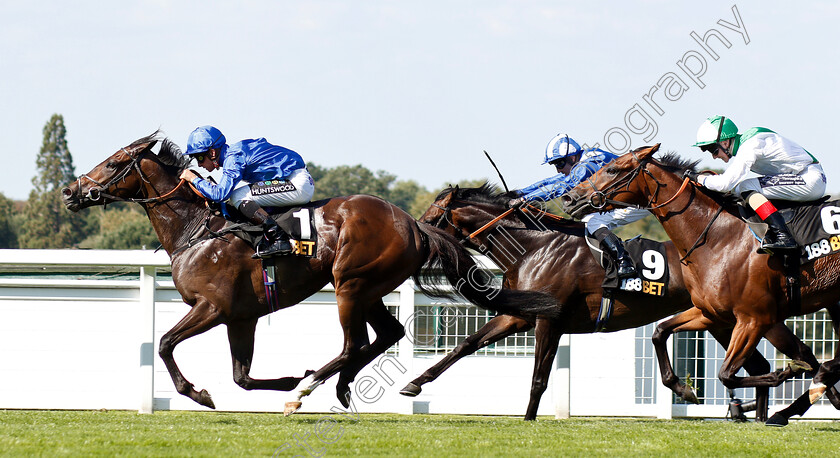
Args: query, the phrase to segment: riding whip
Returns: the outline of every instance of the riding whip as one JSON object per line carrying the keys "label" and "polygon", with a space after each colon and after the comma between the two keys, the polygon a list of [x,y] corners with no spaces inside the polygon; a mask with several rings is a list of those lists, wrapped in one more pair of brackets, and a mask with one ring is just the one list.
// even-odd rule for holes
{"label": "riding whip", "polygon": [[495,163],[487,152],[488,151],[484,150],[484,153],[493,166],[494,168],[497,172],[506,192],[510,192],[501,173]]}

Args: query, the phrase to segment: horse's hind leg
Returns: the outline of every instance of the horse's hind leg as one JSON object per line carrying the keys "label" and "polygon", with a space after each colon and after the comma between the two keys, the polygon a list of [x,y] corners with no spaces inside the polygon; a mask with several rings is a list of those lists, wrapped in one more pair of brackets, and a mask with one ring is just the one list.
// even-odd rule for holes
{"label": "horse's hind leg", "polygon": [[336,388],[337,396],[344,406],[348,408],[350,394],[349,383],[354,380],[359,371],[397,342],[405,335],[405,330],[401,324],[387,309],[380,298],[366,313],[366,319],[373,329],[377,337],[371,344],[362,346],[356,356],[341,369]]}
{"label": "horse's hind leg", "polygon": [[838,343],[834,359],[827,361],[820,366],[808,390],[795,400],[791,405],[775,414],[767,421],[766,425],[771,426],[783,426],[787,425],[790,418],[795,415],[802,415],[830,388],[834,387],[840,380],[840,341]]}
{"label": "horse's hind leg", "polygon": [[475,333],[469,336],[437,363],[428,369],[421,375],[405,386],[399,393],[408,396],[417,396],[422,390],[422,386],[436,379],[451,366],[462,358],[472,354],[481,348],[496,342],[515,333],[527,331],[533,327],[527,320],[509,315],[498,315],[489,321]]}
{"label": "horse's hind leg", "polygon": [[693,390],[682,383],[674,371],[666,344],[669,337],[674,332],[698,330],[706,330],[710,323],[703,316],[701,311],[694,306],[684,312],[660,323],[652,336],[652,340],[656,353],[661,375],[662,383],[688,402],[699,404],[699,400]]}
{"label": "horse's hind leg", "polygon": [[558,347],[560,338],[562,334],[559,324],[545,319],[539,318],[536,323],[535,336],[535,363],[532,381],[529,403],[524,420],[535,420],[541,398],[548,385],[549,376]]}
{"label": "horse's hind leg", "polygon": [[[796,370],[803,369],[813,375],[820,365],[811,348],[805,344],[783,323],[778,323],[765,334],[765,338],[777,349],[789,358],[793,360],[792,367]],[[826,393],[828,399],[836,409],[840,410],[840,393],[832,384]],[[803,365],[811,367],[804,367]]]}
{"label": "horse's hind leg", "polygon": [[[324,366],[302,380],[292,399],[285,403],[284,414],[288,416],[298,410],[302,404],[300,400],[311,393],[318,386],[333,375],[343,370],[354,362],[361,349],[368,346],[368,341],[365,312],[361,309],[362,305],[355,300],[337,292],[336,296],[338,302],[339,318],[344,334],[344,344],[340,354]],[[345,407],[349,407],[349,399],[339,399]],[[380,304],[384,305],[379,298]]]}
{"label": "horse's hind leg", "polygon": [[220,314],[216,308],[204,299],[200,299],[191,309],[184,318],[170,330],[162,336],[159,347],[159,354],[169,373],[178,392],[192,399],[201,405],[215,409],[211,396],[206,390],[196,391],[192,383],[188,382],[181,372],[173,358],[173,352],[176,345],[184,340],[204,332],[221,323]]}
{"label": "horse's hind leg", "polygon": [[254,349],[255,328],[257,323],[257,319],[227,323],[229,341],[233,365],[233,377],[236,384],[246,390],[265,390],[292,391],[304,377],[286,377],[275,379],[253,379],[249,374],[253,357]]}

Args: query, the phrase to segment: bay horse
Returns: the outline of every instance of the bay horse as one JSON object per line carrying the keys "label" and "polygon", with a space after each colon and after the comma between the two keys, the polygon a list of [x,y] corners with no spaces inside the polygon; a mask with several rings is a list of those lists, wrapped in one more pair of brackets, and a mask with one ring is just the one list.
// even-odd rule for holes
{"label": "bay horse", "polygon": [[[698,161],[687,161],[670,152],[657,160],[652,156],[659,148],[659,144],[635,150],[616,159],[565,195],[562,200],[565,210],[573,216],[625,206],[649,207],[685,259],[682,265],[683,276],[694,303],[694,307],[660,324],[653,337],[663,382],[679,395],[685,388],[673,371],[664,341],[674,332],[729,328],[732,336],[718,377],[728,388],[773,386],[789,375],[780,370],[768,375],[740,377],[736,375],[766,332],[791,316],[808,314],[826,308],[834,323],[834,328],[839,338],[837,304],[840,298],[840,257],[835,253],[815,260],[799,269],[801,281],[801,307],[796,311],[786,295],[786,281],[782,261],[779,257],[755,253],[758,242],[738,215],[737,208],[720,194],[705,189],[682,177],[685,170],[695,171]],[[807,392],[788,408],[774,415],[766,424],[783,426],[792,415],[801,415],[828,390],[836,392],[834,386],[840,379],[840,343],[834,358],[820,365]],[[832,399],[836,408],[840,405]]]}
{"label": "bay horse", "polygon": [[[477,188],[445,188],[419,220],[445,229],[468,247],[485,253],[496,262],[504,273],[503,284],[506,288],[548,291],[564,306],[565,317],[562,321],[538,320],[499,314],[476,332],[468,337],[441,360],[403,388],[400,393],[409,396],[419,395],[423,385],[434,380],[461,358],[517,332],[525,332],[535,327],[535,360],[530,397],[525,419],[534,420],[547,383],[560,336],[565,333],[580,334],[596,332],[605,272],[592,255],[585,239],[583,224],[567,219],[555,219],[534,208],[513,212],[496,222],[493,228],[486,226],[507,210],[507,202],[514,196],[509,193],[499,193],[494,186],[486,184]],[[635,293],[618,295],[607,327],[609,332],[642,326],[690,308],[692,304],[681,272],[677,250],[673,243],[666,242],[670,274],[667,295],[660,297]],[[783,324],[773,328],[767,337],[782,352],[815,368],[819,364],[810,349]],[[754,374],[764,374],[770,371],[770,364],[759,352],[749,360],[748,371]],[[766,420],[769,388],[756,390],[759,400],[758,421]],[[729,337],[727,332],[714,333],[725,348]],[[692,390],[683,396],[690,402],[699,402]]]}
{"label": "bay horse", "polygon": [[[183,376],[172,355],[177,344],[223,323],[227,327],[235,383],[247,390],[257,389],[289,391],[299,387],[294,400],[287,403],[284,410],[287,415],[301,407],[300,399],[334,374],[340,373],[336,395],[344,407],[349,407],[350,384],[361,369],[406,334],[401,323],[387,311],[382,299],[412,275],[421,291],[434,296],[448,295],[442,289],[433,287],[441,268],[446,279],[457,286],[457,292],[481,307],[513,315],[559,317],[561,311],[554,298],[544,293],[503,290],[487,293],[492,276],[477,267],[465,249],[443,231],[417,221],[397,207],[375,196],[353,195],[312,202],[318,241],[315,257],[288,256],[275,259],[280,309],[292,306],[322,289],[328,282],[334,285],[344,343],[340,355],[310,375],[264,380],[249,377],[254,349],[254,334],[258,318],[277,310],[266,298],[261,261],[252,259],[253,248],[232,234],[202,240],[197,236],[204,231],[220,231],[227,222],[208,208],[205,199],[178,178],[189,161],[172,142],[155,133],[120,149],[61,191],[66,208],[75,212],[87,207],[119,201],[137,202],[144,208],[162,246],[170,256],[173,281],[184,302],[192,308],[183,319],[161,338],[159,352],[178,392],[207,407],[216,408],[208,391],[199,391]],[[377,337],[370,343],[366,324],[370,324]],[[160,152],[154,153],[151,148],[160,141]]]}

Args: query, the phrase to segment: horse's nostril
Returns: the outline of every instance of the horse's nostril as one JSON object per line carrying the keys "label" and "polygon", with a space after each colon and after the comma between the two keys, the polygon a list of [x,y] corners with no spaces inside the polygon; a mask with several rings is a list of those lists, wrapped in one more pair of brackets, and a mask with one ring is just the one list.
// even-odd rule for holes
{"label": "horse's nostril", "polygon": [[68,198],[72,197],[73,193],[71,189],[68,187],[66,187],[61,190],[62,195],[66,198]]}

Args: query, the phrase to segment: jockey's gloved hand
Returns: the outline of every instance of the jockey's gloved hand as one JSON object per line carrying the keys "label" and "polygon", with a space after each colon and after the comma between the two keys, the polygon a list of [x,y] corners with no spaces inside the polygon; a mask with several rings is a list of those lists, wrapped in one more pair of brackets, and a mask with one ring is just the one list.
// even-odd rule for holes
{"label": "jockey's gloved hand", "polygon": [[518,208],[522,207],[525,203],[526,202],[524,197],[520,197],[509,200],[507,204],[509,208]]}
{"label": "jockey's gloved hand", "polygon": [[698,176],[699,178],[699,173],[688,169],[683,172],[683,176],[684,178],[688,178],[692,181],[699,183]]}

